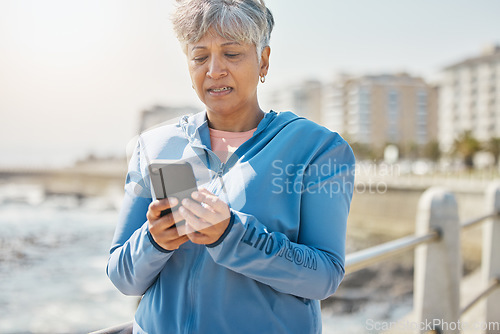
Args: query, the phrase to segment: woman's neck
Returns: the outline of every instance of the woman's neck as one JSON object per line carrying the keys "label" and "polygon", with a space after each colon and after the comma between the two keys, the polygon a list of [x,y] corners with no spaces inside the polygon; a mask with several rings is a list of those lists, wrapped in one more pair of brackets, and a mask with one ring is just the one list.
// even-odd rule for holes
{"label": "woman's neck", "polygon": [[223,131],[236,132],[243,132],[248,131],[257,127],[259,123],[264,117],[264,113],[259,107],[258,111],[253,112],[250,114],[237,114],[229,116],[225,115],[221,115],[217,113],[211,112],[207,109],[207,115],[208,123],[210,128]]}

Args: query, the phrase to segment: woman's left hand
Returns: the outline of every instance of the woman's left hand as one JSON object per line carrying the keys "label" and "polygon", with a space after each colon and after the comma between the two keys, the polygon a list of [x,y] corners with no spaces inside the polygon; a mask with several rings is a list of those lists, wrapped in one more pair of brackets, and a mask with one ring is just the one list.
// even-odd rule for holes
{"label": "woman's left hand", "polygon": [[199,244],[211,244],[217,241],[222,235],[226,229],[230,221],[230,211],[228,205],[206,189],[201,188],[197,191],[192,193],[192,198],[195,200],[185,199],[181,202],[182,205],[179,209],[179,213],[186,219],[186,230],[188,238],[194,243]]}

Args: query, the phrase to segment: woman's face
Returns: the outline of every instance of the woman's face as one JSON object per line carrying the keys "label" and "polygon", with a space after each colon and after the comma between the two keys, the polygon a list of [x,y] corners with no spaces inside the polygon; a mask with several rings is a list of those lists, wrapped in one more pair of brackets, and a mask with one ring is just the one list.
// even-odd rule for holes
{"label": "woman's face", "polygon": [[241,117],[243,113],[259,112],[260,110],[257,100],[257,86],[260,74],[267,75],[269,60],[269,47],[264,50],[260,64],[254,44],[245,44],[225,39],[217,34],[209,31],[199,42],[187,45],[188,68],[194,88],[199,98],[206,106],[208,111],[226,117],[237,114]]}

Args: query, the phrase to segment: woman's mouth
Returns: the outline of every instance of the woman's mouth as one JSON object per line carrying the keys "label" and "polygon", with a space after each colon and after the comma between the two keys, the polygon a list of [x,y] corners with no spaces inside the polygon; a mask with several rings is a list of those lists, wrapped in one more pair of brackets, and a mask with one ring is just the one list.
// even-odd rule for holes
{"label": "woman's mouth", "polygon": [[228,94],[232,91],[233,88],[227,86],[225,87],[213,88],[209,88],[208,91],[209,94],[215,96],[220,96]]}

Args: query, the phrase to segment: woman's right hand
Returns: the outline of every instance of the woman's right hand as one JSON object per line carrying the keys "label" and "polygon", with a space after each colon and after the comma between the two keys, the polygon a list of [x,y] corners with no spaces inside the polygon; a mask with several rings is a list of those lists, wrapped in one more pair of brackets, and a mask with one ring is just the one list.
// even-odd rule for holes
{"label": "woman's right hand", "polygon": [[161,217],[161,212],[177,205],[178,201],[176,198],[171,198],[171,203],[169,203],[168,199],[156,200],[150,204],[146,215],[148,222],[150,232],[155,242],[164,249],[172,251],[178,248],[189,239],[185,234],[179,236],[178,228],[171,228],[175,224],[185,219],[179,214],[177,210],[174,211]]}

